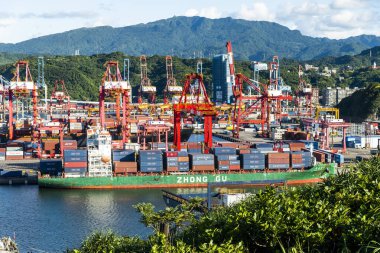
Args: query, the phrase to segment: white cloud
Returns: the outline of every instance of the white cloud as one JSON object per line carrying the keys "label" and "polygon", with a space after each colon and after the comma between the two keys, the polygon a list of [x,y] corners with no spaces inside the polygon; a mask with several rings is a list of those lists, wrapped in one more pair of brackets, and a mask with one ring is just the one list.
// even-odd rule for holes
{"label": "white cloud", "polygon": [[249,20],[271,21],[274,21],[276,16],[275,15],[272,11],[270,11],[266,4],[261,2],[256,2],[258,3],[253,3],[253,5],[252,6],[248,6],[244,4],[241,5],[240,9],[237,13],[233,14],[234,17]]}
{"label": "white cloud", "polygon": [[80,18],[84,19],[91,18],[98,16],[98,14],[94,12],[88,11],[66,11],[64,12],[60,12],[40,13],[25,13],[20,15],[21,18],[35,18],[52,19],[56,19],[75,18]]}
{"label": "white cloud", "polygon": [[334,9],[349,9],[358,8],[366,6],[366,0],[333,0],[333,1],[330,6]]}
{"label": "white cloud", "polygon": [[375,34],[380,35],[380,31],[376,26],[380,17],[378,4],[377,0],[332,0],[313,2],[315,1],[307,0],[301,3],[290,2],[283,9],[275,8],[276,12],[276,17],[275,22],[285,25],[293,29],[300,30],[303,34],[315,37],[344,38],[362,34]]}
{"label": "white cloud", "polygon": [[6,27],[10,26],[16,22],[17,21],[13,18],[1,18],[0,21],[0,27]]}
{"label": "white cloud", "polygon": [[199,16],[214,19],[222,17],[222,13],[215,7],[211,6],[213,7],[203,8],[199,10],[192,8],[185,11],[185,16]]}

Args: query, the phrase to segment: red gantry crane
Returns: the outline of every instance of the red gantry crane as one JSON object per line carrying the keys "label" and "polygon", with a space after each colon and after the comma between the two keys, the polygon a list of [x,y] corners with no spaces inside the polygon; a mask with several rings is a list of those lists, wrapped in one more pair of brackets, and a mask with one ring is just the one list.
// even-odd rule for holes
{"label": "red gantry crane", "polygon": [[33,132],[37,125],[38,116],[37,99],[38,94],[36,85],[33,81],[30,71],[28,61],[20,60],[15,65],[16,69],[14,73],[14,76],[10,82],[8,87],[9,103],[9,138],[11,141],[14,137],[13,120],[14,122],[13,115],[13,103],[14,99],[19,99],[32,96],[33,115],[32,130],[32,135],[33,137]]}
{"label": "red gantry crane", "polygon": [[[270,129],[270,124],[271,120],[270,115],[274,115],[276,120],[276,113],[280,118],[283,116],[281,110],[281,101],[286,100],[291,100],[291,96],[284,96],[278,86],[278,58],[274,56],[274,60],[270,64],[270,77],[269,86],[250,79],[241,73],[235,73],[234,63],[231,42],[227,42],[227,52],[233,93],[235,100],[233,115],[234,136],[239,138],[239,132],[241,124],[260,124],[263,135],[265,127],[268,136]],[[245,95],[243,91],[244,87],[244,82],[256,93],[252,95]],[[258,117],[254,118],[253,113],[259,113]]]}
{"label": "red gantry crane", "polygon": [[50,112],[52,116],[53,110],[59,110],[67,112],[67,119],[69,119],[70,115],[70,111],[71,107],[70,102],[70,96],[69,96],[63,80],[55,81],[55,85],[53,90],[51,94],[49,108],[50,106]]}
{"label": "red gantry crane", "polygon": [[[116,124],[120,126],[121,124],[122,134],[122,140],[123,144],[128,142],[130,133],[129,132],[129,128],[127,124],[127,119],[130,113],[129,98],[131,95],[131,86],[127,81],[123,81],[119,68],[117,61],[110,61],[106,63],[106,70],[103,76],[102,81],[100,88],[99,99],[99,112],[101,128],[105,126],[105,98],[108,97],[115,99],[116,104],[115,108],[116,114]],[[122,120],[120,114],[120,102],[122,102],[122,109],[123,115]]]}
{"label": "red gantry crane", "polygon": [[151,82],[147,75],[147,60],[145,55],[142,55],[140,58],[141,78],[141,83],[139,89],[138,103],[140,104],[143,103],[143,95],[147,93],[149,97],[148,102],[152,104],[155,103],[156,95],[156,87],[151,85]]}
{"label": "red gantry crane", "polygon": [[188,114],[203,116],[204,120],[204,142],[206,147],[204,151],[208,152],[208,149],[212,147],[212,118],[218,114],[214,106],[211,102],[207,94],[207,92],[203,82],[203,78],[202,74],[193,73],[187,75],[181,96],[178,103],[174,105],[174,144],[177,150],[181,150],[181,117],[184,117]]}
{"label": "red gantry crane", "polygon": [[166,86],[164,90],[164,104],[168,104],[172,102],[175,103],[172,101],[168,101],[174,96],[179,96],[182,92],[182,87],[177,85],[176,83],[176,79],[174,78],[173,69],[172,57],[170,56],[166,56],[166,65],[167,81]]}

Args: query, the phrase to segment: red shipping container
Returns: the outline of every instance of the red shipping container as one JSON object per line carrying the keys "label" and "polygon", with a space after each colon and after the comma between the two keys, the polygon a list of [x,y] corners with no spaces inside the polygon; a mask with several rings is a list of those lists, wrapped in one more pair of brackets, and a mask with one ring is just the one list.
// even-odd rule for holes
{"label": "red shipping container", "polygon": [[22,156],[6,156],[6,160],[23,160],[24,157]]}
{"label": "red shipping container", "polygon": [[178,172],[178,167],[167,167],[166,171],[167,170],[169,172]]}
{"label": "red shipping container", "polygon": [[239,171],[240,169],[240,165],[230,165],[229,167],[231,171]]}
{"label": "red shipping container", "polygon": [[193,165],[192,168],[193,171],[213,171],[215,170],[214,165]]}
{"label": "red shipping container", "polygon": [[168,157],[178,157],[178,152],[176,151],[167,151],[166,153],[165,151],[165,156]]}
{"label": "red shipping container", "polygon": [[178,157],[178,162],[189,162],[189,157],[187,156],[185,157]]}
{"label": "red shipping container", "polygon": [[64,165],[64,167],[69,168],[78,168],[87,167],[87,162],[65,162]]}
{"label": "red shipping container", "polygon": [[114,172],[117,174],[125,174],[126,172],[126,168],[116,168],[115,166]]}
{"label": "red shipping container", "polygon": [[225,160],[221,161],[218,161],[218,165],[230,165],[230,161],[227,160],[223,161]]}

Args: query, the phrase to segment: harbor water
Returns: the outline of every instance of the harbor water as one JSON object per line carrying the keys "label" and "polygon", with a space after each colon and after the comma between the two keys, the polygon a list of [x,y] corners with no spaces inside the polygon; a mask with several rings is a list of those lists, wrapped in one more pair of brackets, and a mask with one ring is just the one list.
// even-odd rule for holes
{"label": "harbor water", "polygon": [[161,190],[66,190],[40,189],[36,186],[0,186],[0,236],[14,236],[21,252],[63,252],[68,248],[79,247],[82,241],[91,233],[97,230],[105,231],[111,229],[121,235],[135,235],[146,238],[152,231],[139,222],[140,216],[132,206],[142,202],[149,202],[155,205],[158,210],[165,207]]}

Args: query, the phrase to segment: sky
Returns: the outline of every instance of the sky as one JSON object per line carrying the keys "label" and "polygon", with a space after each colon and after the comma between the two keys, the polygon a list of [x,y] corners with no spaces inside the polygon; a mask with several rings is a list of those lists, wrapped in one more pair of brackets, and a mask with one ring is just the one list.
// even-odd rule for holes
{"label": "sky", "polygon": [[175,16],[201,16],[213,19],[227,17],[250,20],[268,21],[275,22],[293,29],[299,30],[302,34],[317,37],[326,37],[334,39],[340,39],[363,34],[380,35],[380,0],[321,0],[317,1],[301,0],[178,0],[69,0],[58,1],[45,0],[0,0],[0,42],[7,43],[14,43],[50,34],[58,33],[83,27],[91,27],[108,25],[115,27],[122,27],[142,23],[146,23]]}

